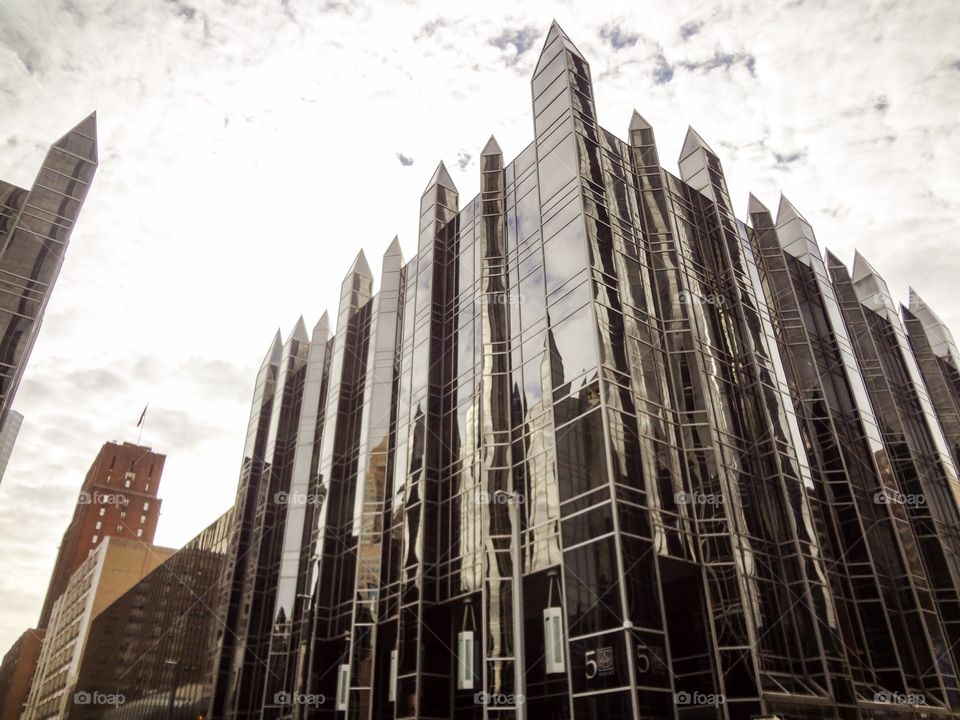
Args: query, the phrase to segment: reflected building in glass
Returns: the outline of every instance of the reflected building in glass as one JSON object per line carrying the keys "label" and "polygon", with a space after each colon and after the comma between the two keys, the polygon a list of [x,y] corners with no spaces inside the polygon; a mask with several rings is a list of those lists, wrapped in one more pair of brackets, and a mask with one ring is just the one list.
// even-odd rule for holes
{"label": "reflected building in glass", "polygon": [[72,231],[89,189],[98,164],[96,117],[94,112],[51,146],[32,187],[28,190],[0,180],[0,426],[4,426],[26,364],[40,328],[42,317],[61,266]]}
{"label": "reflected building in glass", "polygon": [[480,195],[464,202],[442,163],[422,193],[417,254],[406,262],[395,239],[383,259],[379,288],[362,252],[343,281],[337,322],[275,338],[258,374],[232,529],[227,608],[211,717],[232,719],[629,718],[948,718],[958,710],[957,451],[960,444],[960,364],[950,334],[924,305],[898,313],[879,277],[859,259],[851,274],[817,246],[810,224],[784,199],[775,218],[752,196],[745,223],[736,217],[717,153],[691,128],[682,146],[678,177],[661,167],[652,126],[634,112],[624,141],[597,125],[590,66],[556,23],[552,24],[532,79],[534,141],[509,163],[492,137],[480,155]]}

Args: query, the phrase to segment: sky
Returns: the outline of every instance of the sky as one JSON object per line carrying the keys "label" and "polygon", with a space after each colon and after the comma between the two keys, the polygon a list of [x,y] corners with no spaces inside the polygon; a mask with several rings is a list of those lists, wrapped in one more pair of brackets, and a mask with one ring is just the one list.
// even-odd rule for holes
{"label": "sky", "polygon": [[688,124],[693,126],[721,157],[732,199],[743,217],[750,191],[775,212],[782,191],[812,224],[820,242],[849,264],[856,247],[887,280],[896,298],[905,299],[909,284],[953,327],[960,329],[957,280],[960,275],[960,3],[950,0],[741,2],[485,0],[481,3],[348,0],[0,0],[0,178],[29,188],[49,145],[93,110],[99,115],[100,166],[75,231],[14,407],[26,416],[0,491],[0,653],[36,621],[59,544],[85,473],[102,442],[138,440],[137,419],[150,402],[141,442],[166,455],[157,543],[179,548],[233,502],[255,373],[278,326],[286,337],[301,313],[311,328],[326,308],[335,316],[340,281],[361,247],[378,275],[380,256],[397,233],[408,260],[415,251],[419,198],[438,161],[444,160],[465,202],[479,191],[478,154],[492,132],[510,160],[532,140],[529,81],[551,20],[555,18],[591,64],[599,123],[624,139],[634,107],[654,126],[662,163],[673,173]]}

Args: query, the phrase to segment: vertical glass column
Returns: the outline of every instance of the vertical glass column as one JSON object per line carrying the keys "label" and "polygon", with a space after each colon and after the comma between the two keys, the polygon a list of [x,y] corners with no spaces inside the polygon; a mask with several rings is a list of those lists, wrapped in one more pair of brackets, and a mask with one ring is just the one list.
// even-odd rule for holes
{"label": "vertical glass column", "polygon": [[371,302],[370,342],[365,362],[364,402],[361,413],[353,524],[351,532],[356,542],[356,572],[351,610],[349,678],[350,686],[348,698],[350,717],[364,719],[374,718],[373,689],[377,656],[388,649],[377,647],[381,578],[384,508],[389,481],[388,470],[392,460],[391,423],[395,410],[393,403],[394,369],[394,353],[396,342],[401,274],[403,259],[398,239],[394,238],[383,258],[380,290]]}
{"label": "vertical glass column", "polygon": [[336,330],[333,341],[318,463],[318,470],[323,502],[316,519],[313,544],[315,549],[308,586],[312,595],[312,630],[307,691],[309,695],[321,695],[329,701],[327,707],[307,708],[307,717],[314,717],[328,711],[340,688],[341,666],[349,662],[349,635],[357,557],[356,538],[353,534],[354,503],[357,481],[360,416],[366,378],[365,360],[368,348],[373,277],[364,254],[360,252],[342,283]]}
{"label": "vertical glass column", "polygon": [[309,345],[293,465],[287,498],[286,521],[283,525],[283,536],[268,664],[269,669],[263,701],[266,717],[275,712],[278,717],[299,716],[301,708],[293,703],[281,704],[276,700],[285,696],[292,698],[303,691],[302,680],[309,641],[308,633],[309,597],[305,581],[312,550],[310,539],[311,523],[323,499],[315,486],[323,406],[328,378],[329,358],[328,347],[330,336],[328,315],[325,311],[313,330]]}
{"label": "vertical glass column", "polygon": [[511,454],[511,373],[509,291],[505,213],[505,178],[502,151],[492,136],[481,154],[481,217],[478,240],[481,254],[480,281],[482,365],[480,417],[480,500],[475,509],[482,517],[481,539],[484,547],[483,624],[485,635],[483,649],[484,704],[489,717],[524,717],[525,679],[523,653],[523,623],[520,509],[525,500],[514,483]]}
{"label": "vertical glass column", "polygon": [[[450,674],[448,631],[424,627],[431,623],[431,611],[436,602],[437,557],[445,551],[437,534],[440,473],[450,449],[444,427],[449,424],[449,413],[443,411],[452,400],[443,394],[445,374],[443,357],[450,334],[450,319],[445,313],[452,283],[447,282],[448,262],[448,237],[457,230],[446,228],[457,215],[459,195],[444,165],[440,163],[421,198],[419,235],[412,335],[413,351],[409,359],[410,397],[406,459],[398,457],[396,462],[405,462],[402,510],[403,518],[398,639],[398,666],[396,718],[415,718],[430,714],[431,707],[441,713],[447,712]],[[404,334],[408,332],[405,317]]]}
{"label": "vertical glass column", "polygon": [[216,651],[215,682],[212,711],[215,716],[229,718],[236,717],[237,684],[241,669],[244,649],[242,637],[249,622],[249,607],[244,598],[244,578],[247,571],[264,468],[264,455],[273,408],[273,404],[283,349],[282,339],[278,330],[257,374],[235,503],[234,526],[231,531],[229,555],[227,564],[229,576],[226,593],[226,609],[224,631]]}

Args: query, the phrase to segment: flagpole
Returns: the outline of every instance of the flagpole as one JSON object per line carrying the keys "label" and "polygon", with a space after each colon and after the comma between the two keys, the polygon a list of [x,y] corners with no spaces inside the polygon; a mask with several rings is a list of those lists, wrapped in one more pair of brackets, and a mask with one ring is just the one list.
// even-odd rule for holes
{"label": "flagpole", "polygon": [[148,402],[144,409],[139,422],[138,421],[138,426],[139,430],[137,444],[139,446],[141,442],[142,433],[145,425],[146,415],[149,404]]}

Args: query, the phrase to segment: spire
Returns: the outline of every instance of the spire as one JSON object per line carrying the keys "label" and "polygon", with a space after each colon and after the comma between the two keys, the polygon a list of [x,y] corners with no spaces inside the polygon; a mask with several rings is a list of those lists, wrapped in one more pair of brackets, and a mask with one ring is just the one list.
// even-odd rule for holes
{"label": "spire", "polygon": [[747,225],[755,231],[763,233],[762,240],[770,244],[770,247],[777,247],[783,249],[775,229],[776,225],[768,208],[752,193],[750,192],[747,207]]}
{"label": "spire", "polygon": [[812,265],[812,258],[821,259],[820,251],[811,225],[785,196],[781,194],[778,209],[776,224],[777,237],[783,250],[787,253],[808,265]]}
{"label": "spire", "polygon": [[919,321],[933,353],[942,358],[951,360],[955,367],[960,363],[960,356],[951,331],[943,321],[922,299],[913,288],[909,288],[908,295],[909,312]]}
{"label": "spire", "polygon": [[498,143],[492,134],[481,152],[481,156],[502,155],[503,153]]}
{"label": "spire", "polygon": [[846,268],[845,264],[835,255],[828,249],[825,249],[824,254],[824,260],[825,264],[829,267],[843,267],[845,270]]}
{"label": "spire", "polygon": [[329,326],[329,313],[325,310],[314,327],[312,336],[312,340],[315,342],[319,339],[325,342],[329,337],[330,333]]}
{"label": "spire", "polygon": [[348,278],[352,275],[359,274],[372,279],[372,274],[371,272],[363,250],[361,249],[357,255],[346,276]]}
{"label": "spire", "polygon": [[854,259],[852,270],[852,278],[855,283],[872,275],[880,278],[875,269],[860,252],[855,250]]}
{"label": "spire", "polygon": [[398,236],[395,235],[384,254],[384,257],[392,257],[399,256],[401,260],[401,264],[403,264],[403,257],[402,250]]}
{"label": "spire", "polygon": [[782,193],[781,195],[778,210],[778,225],[783,217],[783,222],[787,222],[793,219],[798,219],[805,223],[809,224],[803,216],[789,200]]}
{"label": "spire", "polygon": [[432,187],[435,185],[440,185],[455,191],[458,191],[444,164],[441,160],[427,185],[424,192],[425,193]]}
{"label": "spire", "polygon": [[292,340],[305,343],[309,342],[309,338],[307,332],[303,316],[301,315],[299,318],[287,340],[288,344]]}
{"label": "spire", "polygon": [[630,144],[633,149],[634,162],[638,167],[649,168],[659,168],[660,163],[653,128],[634,108],[629,125],[628,134]]}
{"label": "spire", "polygon": [[717,155],[696,131],[692,126],[688,126],[688,129],[681,152],[681,161],[685,157],[699,149],[702,149],[715,155]]}
{"label": "spire", "polygon": [[382,257],[381,276],[381,292],[389,281],[386,277],[387,273],[396,273],[399,277],[399,272],[404,264],[404,260],[398,237],[395,236]]}
{"label": "spire", "polygon": [[639,113],[635,108],[634,108],[629,126],[629,131],[652,130],[652,126]]}
{"label": "spire", "polygon": [[886,282],[860,252],[856,250],[852,271],[852,281],[854,290],[858,300],[867,308],[885,317],[894,324],[899,323],[899,315],[888,288]]}
{"label": "spire", "polygon": [[582,61],[586,62],[582,55],[554,18],[549,29],[536,67],[534,73],[536,75],[550,62],[556,57],[555,47],[560,47],[569,52]]}
{"label": "spire", "polygon": [[271,364],[279,364],[281,359],[283,345],[281,332],[279,328],[278,328],[268,350],[260,367],[261,370]]}
{"label": "spire", "polygon": [[750,192],[748,202],[748,215],[753,215],[759,213],[763,213],[770,214],[769,209],[760,202],[753,193]]}
{"label": "spire", "polygon": [[54,143],[53,147],[66,150],[95,164],[98,162],[97,129],[96,111],[94,111],[71,129]]}
{"label": "spire", "polygon": [[714,202],[733,212],[718,156],[690,125],[679,158],[679,172],[682,180]]}

